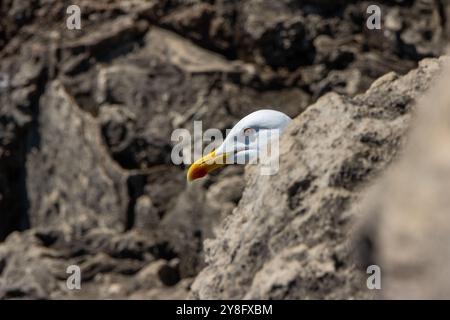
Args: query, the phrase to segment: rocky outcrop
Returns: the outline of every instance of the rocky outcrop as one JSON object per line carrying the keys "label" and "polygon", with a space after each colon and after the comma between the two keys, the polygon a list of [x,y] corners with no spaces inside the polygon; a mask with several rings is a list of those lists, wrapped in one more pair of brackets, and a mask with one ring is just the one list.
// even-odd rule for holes
{"label": "rocky outcrop", "polygon": [[[187,278],[180,281],[179,272],[179,262],[169,251],[147,235],[131,232],[120,234],[113,230],[99,227],[92,227],[88,230],[82,230],[78,227],[63,226],[59,228],[51,227],[39,227],[20,234],[14,232],[0,248],[0,297],[4,299],[16,299],[20,298],[35,299],[97,299],[101,297],[143,299],[158,299],[165,298],[182,299],[186,298],[191,280]],[[68,268],[75,265],[81,269],[81,290],[70,290],[66,283],[69,275],[74,273]]]}
{"label": "rocky outcrop", "polygon": [[197,277],[192,287],[194,296],[201,299],[304,299],[327,298],[335,299],[366,298],[373,294],[366,288],[366,279],[352,256],[352,247],[349,243],[350,229],[355,219],[353,211],[366,185],[373,180],[395,157],[402,148],[411,120],[411,112],[414,108],[416,99],[426,90],[442,66],[442,60],[424,60],[418,69],[403,77],[391,73],[377,80],[366,93],[352,98],[329,94],[320,99],[292,122],[281,139],[279,172],[273,176],[261,175],[257,166],[247,171],[247,181],[243,196],[234,212],[226,218],[215,239],[206,241],[206,260],[208,265]]}
{"label": "rocky outcrop", "polygon": [[[441,55],[448,24],[448,8],[440,1],[392,1],[380,3],[385,19],[383,32],[369,31],[364,26],[368,2],[264,0],[228,1],[140,1],[77,1],[82,13],[81,30],[66,29],[67,7],[74,3],[64,0],[32,1],[4,0],[0,9],[0,208],[0,298],[113,297],[153,298],[186,297],[193,278],[205,267],[203,241],[216,236],[214,230],[231,214],[241,198],[245,185],[242,166],[230,166],[191,186],[185,183],[185,167],[172,165],[170,155],[173,144],[171,133],[178,128],[192,129],[194,120],[203,120],[203,130],[213,127],[224,131],[249,112],[268,107],[282,111],[295,118],[326,92],[336,92],[309,110],[319,109],[317,119],[312,110],[295,122],[310,134],[304,148],[320,146],[323,132],[307,131],[328,124],[335,141],[316,149],[331,155],[331,144],[339,157],[309,154],[315,167],[292,170],[293,179],[288,187],[280,180],[280,188],[273,196],[289,199],[278,219],[297,222],[297,214],[308,220],[314,210],[350,206],[359,193],[359,188],[389,162],[408,122],[410,102],[423,88],[421,79],[430,76],[425,70],[416,72],[418,89],[414,81],[384,78],[385,85],[405,83],[405,89],[393,97],[381,89],[351,100],[347,97],[365,91],[375,79],[391,71],[403,74],[415,68],[421,58]],[[286,252],[279,254],[283,262],[294,252],[308,255],[318,261],[326,285],[340,284],[353,267],[340,267],[342,258],[336,256],[337,277],[327,280],[332,248],[309,249],[312,239],[299,248],[290,242],[297,234],[286,224]],[[261,245],[261,259],[249,262],[250,278],[267,262],[267,268],[278,267],[272,250],[280,251],[283,241],[273,235],[284,231],[263,229],[271,243]],[[72,264],[81,265],[84,289],[79,292],[67,290],[65,269]],[[238,294],[233,290],[222,295],[256,297],[259,284],[255,283]],[[342,243],[347,225],[343,223],[331,245]],[[218,239],[208,256],[213,267],[215,252],[220,256]],[[341,294],[360,296],[350,285],[343,285]],[[322,199],[313,191],[316,186],[328,186]],[[316,235],[333,238],[329,226]],[[367,104],[366,113],[346,110]],[[322,221],[327,226],[335,222],[332,213]],[[330,290],[318,291],[317,296],[334,297]],[[208,296],[200,286],[196,284],[196,296]],[[357,132],[365,134],[360,145],[355,142]],[[316,279],[308,270],[304,278]],[[327,162],[341,167],[325,168]],[[312,198],[305,203],[303,197],[309,193]],[[264,235],[252,240],[263,243]],[[386,123],[391,133],[381,130]],[[311,173],[316,167],[321,176]],[[306,171],[312,175],[301,178]],[[308,208],[299,208],[309,202]]]}
{"label": "rocky outcrop", "polygon": [[2,59],[0,97],[0,240],[4,239],[8,234],[15,230],[23,230],[29,227],[28,211],[29,205],[26,193],[26,168],[25,164],[27,155],[29,149],[28,144],[32,141],[35,127],[34,119],[39,102],[47,77],[47,70],[44,45],[37,44],[33,46],[24,45],[21,51],[16,54],[21,58],[15,59]]}
{"label": "rocky outcrop", "polygon": [[122,230],[126,223],[126,218],[127,207],[130,201],[127,188],[128,173],[124,172],[116,163],[111,160],[101,141],[101,135],[96,122],[90,115],[82,112],[71,97],[57,81],[49,84],[46,92],[41,101],[41,105],[46,106],[39,111],[37,141],[32,147],[27,159],[27,170],[28,174],[27,187],[30,204],[30,223],[34,226],[60,226],[77,224],[88,226],[97,225],[118,230]]}
{"label": "rocky outcrop", "polygon": [[432,90],[418,102],[418,112],[408,143],[401,157],[368,192],[356,212],[364,217],[359,226],[359,235],[356,239],[356,243],[367,243],[371,246],[358,246],[365,263],[375,263],[380,267],[382,276],[382,289],[379,293],[379,298],[392,299],[448,299],[450,295],[450,288],[447,271],[450,267],[450,254],[448,245],[450,241],[450,231],[449,200],[448,193],[450,177],[450,128],[448,120],[450,115],[450,95],[448,90],[450,63],[441,79],[433,85]]}

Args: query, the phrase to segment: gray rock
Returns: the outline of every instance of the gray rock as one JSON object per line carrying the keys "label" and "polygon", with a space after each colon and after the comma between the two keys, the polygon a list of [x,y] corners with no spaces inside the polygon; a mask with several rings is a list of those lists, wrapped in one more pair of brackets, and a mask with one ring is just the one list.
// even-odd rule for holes
{"label": "gray rock", "polygon": [[[14,230],[31,230],[12,235],[0,245],[0,297],[30,298],[185,298],[192,280],[204,266],[203,240],[212,236],[222,218],[228,220],[241,196],[244,184],[242,177],[243,168],[231,166],[191,186],[185,183],[185,167],[172,165],[170,133],[177,128],[192,129],[193,120],[202,120],[204,129],[213,127],[224,131],[245,115],[258,109],[269,107],[296,117],[313,101],[328,91],[351,95],[366,90],[377,77],[393,70],[402,74],[414,68],[421,57],[441,54],[448,12],[438,2],[392,1],[381,3],[383,12],[392,12],[382,33],[364,30],[366,2],[268,0],[224,1],[184,0],[82,1],[82,30],[68,30],[65,25],[67,3],[55,0],[37,1],[4,0],[0,9],[0,71],[10,74],[10,87],[0,91],[0,242]],[[378,163],[372,159],[374,150],[391,150],[382,143],[392,141],[377,133],[382,130],[375,125],[362,139],[372,150],[342,161],[340,168],[330,168],[330,185],[358,194],[357,182],[382,168],[388,157]],[[273,282],[290,283],[290,272],[296,269],[310,286],[318,286],[312,270],[326,275],[322,286],[332,286],[327,278],[330,268],[327,248],[310,249],[294,245],[281,253],[282,259],[269,261],[267,269],[283,267],[289,255],[301,255],[317,262],[314,266],[293,260],[285,264],[290,271],[279,275],[269,274]],[[387,95],[384,90],[352,103],[370,106],[366,116],[383,122],[410,114],[410,94]],[[81,292],[67,291],[65,268],[70,263],[80,264],[87,276]],[[255,280],[250,297],[271,289]],[[303,201],[301,196],[287,196],[294,209]],[[283,285],[273,296],[290,296]],[[291,189],[300,192],[308,185],[300,182]],[[147,275],[149,282],[140,287],[136,282]],[[335,111],[336,121],[348,113]],[[344,267],[339,277],[353,269]],[[148,267],[151,272],[135,276]],[[35,272],[26,267],[36,265]]]}
{"label": "gray rock", "polygon": [[402,146],[411,118],[411,112],[415,99],[429,87],[431,80],[441,68],[441,61],[429,60],[421,63],[420,68],[403,77],[399,77],[391,73],[376,81],[366,93],[352,98],[331,94],[325,95],[293,121],[281,139],[280,170],[275,176],[260,176],[258,166],[248,167],[244,194],[233,214],[224,220],[216,238],[205,242],[207,267],[199,273],[192,287],[194,297],[202,299],[250,299],[367,298],[373,295],[366,287],[364,275],[355,263],[349,243],[349,230],[355,218],[352,209],[365,186],[376,177],[394,158]]}
{"label": "gray rock", "polygon": [[[2,60],[2,72],[6,80],[0,91],[0,240],[4,239],[9,233],[15,230],[23,230],[29,227],[29,222],[27,218],[28,202],[25,184],[26,174],[25,161],[34,128],[33,123],[33,115],[36,111],[40,95],[43,89],[46,69],[42,56],[46,53],[42,46],[31,47],[25,44],[17,60],[11,59]],[[21,63],[21,59],[29,59],[32,55],[34,62]]]}
{"label": "gray rock", "polygon": [[[89,231],[80,230],[76,227],[59,226],[42,228],[38,227],[22,233],[12,233],[0,247],[0,299],[30,299],[69,298],[76,299],[99,298],[123,298],[131,297],[135,299],[149,298],[160,299],[172,297],[186,298],[189,279],[180,280],[178,259],[166,260],[159,244],[155,239],[137,232],[118,233],[112,229],[92,227]],[[66,284],[69,274],[66,269],[71,265],[80,266],[81,290],[70,290]]]}
{"label": "gray rock", "polygon": [[156,230],[158,226],[160,221],[160,216],[159,218],[158,212],[151,199],[149,196],[143,195],[136,200],[135,211],[135,223],[138,228],[149,230]]}
{"label": "gray rock", "polygon": [[448,245],[450,241],[449,197],[447,193],[450,179],[450,128],[448,120],[450,115],[450,95],[448,90],[450,58],[449,57],[441,79],[434,83],[430,92],[419,101],[417,107],[417,118],[408,139],[408,143],[400,158],[368,192],[361,203],[355,210],[358,214],[362,214],[364,218],[358,227],[359,234],[355,242],[365,264],[377,264],[381,269],[381,289],[378,293],[378,298],[391,299],[449,299],[450,289],[447,272],[450,267],[450,254]]}
{"label": "gray rock", "polygon": [[27,189],[31,205],[30,210],[30,221],[33,226],[76,224],[82,224],[86,227],[94,225],[114,228],[121,230],[126,220],[125,214],[129,201],[126,183],[128,176],[115,162],[111,161],[105,148],[96,122],[87,114],[81,111],[73,99],[65,90],[61,83],[53,82],[48,88],[41,102],[42,107],[39,113],[39,129],[36,144],[28,156],[27,161],[27,170],[28,174]]}
{"label": "gray rock", "polygon": [[58,283],[48,266],[45,256],[49,254],[45,247],[40,248],[36,250],[35,246],[36,240],[25,237],[17,233],[14,233],[7,238],[14,244],[14,247],[3,245],[0,249],[0,260],[3,264],[0,283],[0,298],[26,298],[43,299],[51,296],[52,293],[58,289]]}

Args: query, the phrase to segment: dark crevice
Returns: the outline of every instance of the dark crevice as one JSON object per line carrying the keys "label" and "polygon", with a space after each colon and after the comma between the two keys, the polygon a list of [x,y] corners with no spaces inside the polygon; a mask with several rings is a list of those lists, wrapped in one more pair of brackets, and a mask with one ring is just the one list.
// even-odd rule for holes
{"label": "dark crevice", "polygon": [[126,213],[125,226],[125,231],[131,230],[134,226],[135,220],[135,206],[138,198],[144,194],[144,190],[146,183],[146,175],[131,175],[127,180],[127,187],[129,200]]}
{"label": "dark crevice", "polygon": [[[39,112],[39,102],[40,98],[44,92],[46,84],[48,80],[48,69],[45,65],[37,78],[32,80],[32,84],[36,86],[36,90],[29,98],[29,107],[23,111],[26,115],[31,117],[30,123],[21,128],[18,133],[16,152],[20,155],[15,158],[13,163],[9,163],[7,159],[4,165],[8,181],[17,181],[11,184],[12,188],[12,195],[13,199],[9,199],[12,204],[5,206],[9,212],[4,213],[0,216],[1,220],[0,233],[0,241],[3,241],[8,235],[14,231],[24,231],[31,227],[29,216],[30,203],[27,188],[27,175],[26,160],[29,153],[34,149],[39,147],[40,143],[38,118]],[[36,61],[36,63],[45,63],[42,61]]]}
{"label": "dark crevice", "polygon": [[25,155],[23,165],[23,174],[21,184],[21,195],[24,206],[20,219],[19,230],[25,230],[31,227],[31,224],[29,216],[30,204],[27,188],[27,175],[26,160],[29,154],[32,150],[40,148],[39,119],[40,98],[44,94],[48,81],[50,81],[53,75],[49,74],[50,69],[48,66],[44,66],[41,76],[36,79],[35,82],[37,89],[36,94],[32,97],[30,102],[31,108],[30,107],[32,119],[31,124],[24,140],[25,146]]}

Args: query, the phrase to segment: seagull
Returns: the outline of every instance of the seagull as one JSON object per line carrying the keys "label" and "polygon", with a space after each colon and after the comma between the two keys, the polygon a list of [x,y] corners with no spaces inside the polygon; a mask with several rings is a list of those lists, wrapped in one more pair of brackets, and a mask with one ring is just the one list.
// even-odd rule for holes
{"label": "seagull", "polygon": [[[269,146],[273,136],[277,136],[283,132],[286,127],[292,120],[290,117],[283,113],[275,110],[265,109],[253,112],[241,119],[230,131],[221,145],[211,153],[202,157],[193,163],[188,170],[187,175],[187,180],[191,182],[205,176],[209,173],[227,164],[242,164],[251,163],[258,159],[258,153],[261,149]],[[276,130],[278,135],[270,134]]]}

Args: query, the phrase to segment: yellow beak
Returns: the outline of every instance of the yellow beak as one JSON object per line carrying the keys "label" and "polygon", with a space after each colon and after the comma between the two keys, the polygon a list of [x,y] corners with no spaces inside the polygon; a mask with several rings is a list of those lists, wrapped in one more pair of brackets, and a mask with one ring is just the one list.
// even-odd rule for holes
{"label": "yellow beak", "polygon": [[199,159],[192,164],[189,169],[187,175],[187,180],[190,182],[205,176],[210,172],[225,165],[226,165],[226,156],[227,155],[223,154],[216,156],[215,151],[214,151],[209,154]]}

